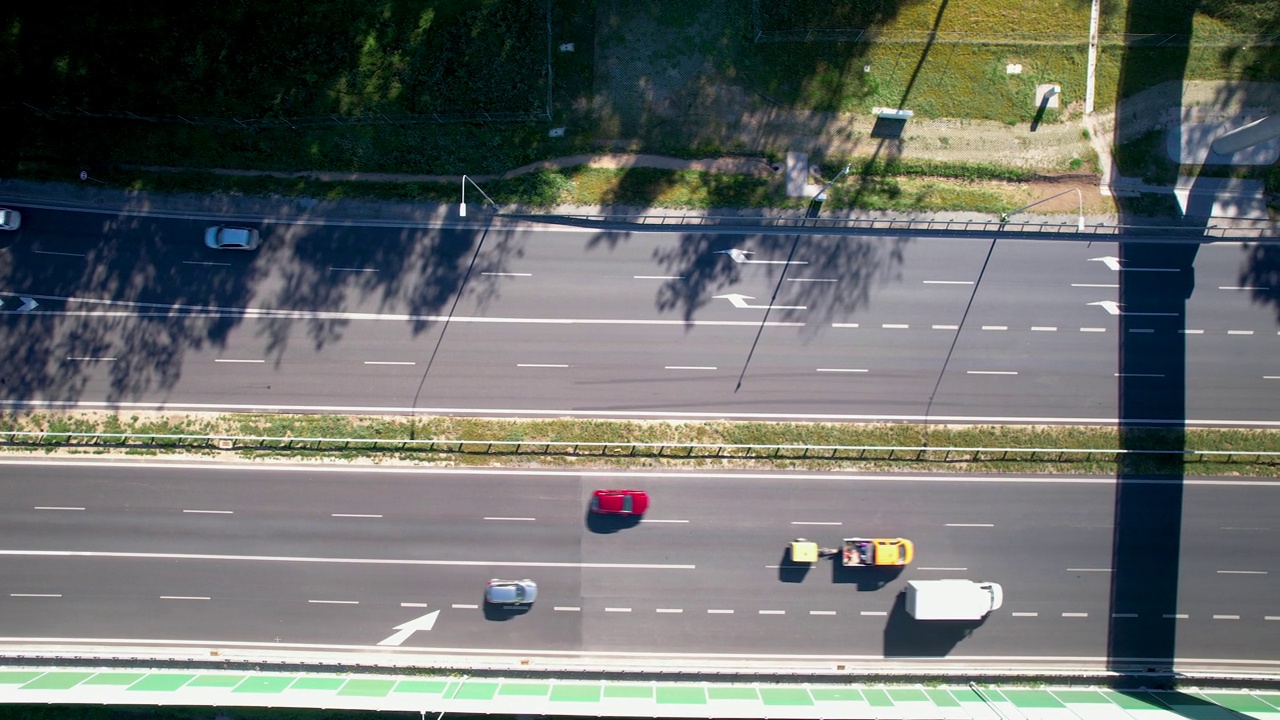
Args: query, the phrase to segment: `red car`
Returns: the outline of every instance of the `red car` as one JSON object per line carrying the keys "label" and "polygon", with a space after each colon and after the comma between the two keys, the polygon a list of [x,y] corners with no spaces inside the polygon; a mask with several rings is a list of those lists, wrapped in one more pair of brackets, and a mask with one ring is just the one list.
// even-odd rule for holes
{"label": "red car", "polygon": [[598,490],[594,492],[590,507],[591,512],[605,514],[634,515],[641,515],[648,509],[649,499],[647,493],[641,490],[623,490]]}

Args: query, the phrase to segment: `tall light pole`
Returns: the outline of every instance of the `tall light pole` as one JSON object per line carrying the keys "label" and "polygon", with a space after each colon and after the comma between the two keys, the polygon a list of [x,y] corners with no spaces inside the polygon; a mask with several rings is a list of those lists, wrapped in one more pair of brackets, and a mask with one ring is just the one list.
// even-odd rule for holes
{"label": "tall light pole", "polygon": [[816,194],[814,199],[818,202],[825,202],[826,197],[825,194],[827,189],[842,177],[850,172],[851,165],[847,164],[845,168],[838,173],[834,178],[823,186],[820,191]]}
{"label": "tall light pole", "polygon": [[1000,224],[1006,223],[1011,216],[1035,206],[1074,191],[1077,195],[1079,208],[1078,208],[1077,231],[1083,233],[1085,226],[1084,222],[1082,194],[1078,188],[1073,188],[1054,195],[1001,215]]}
{"label": "tall light pole", "polygon": [[469,181],[474,188],[483,196],[489,205],[497,206],[497,204],[472,180],[466,175],[462,175],[462,198],[459,207],[459,216],[465,218],[467,214],[465,195],[466,186]]}

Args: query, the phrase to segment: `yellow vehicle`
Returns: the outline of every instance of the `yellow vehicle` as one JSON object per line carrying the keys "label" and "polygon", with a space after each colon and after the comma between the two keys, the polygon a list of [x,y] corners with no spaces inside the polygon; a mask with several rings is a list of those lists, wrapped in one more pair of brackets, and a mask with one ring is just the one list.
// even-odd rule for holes
{"label": "yellow vehicle", "polygon": [[905,566],[912,562],[914,554],[914,546],[911,541],[903,538],[845,538],[843,542],[842,557],[842,564],[849,567],[864,566]]}
{"label": "yellow vehicle", "polygon": [[793,563],[816,563],[820,557],[827,557],[837,554],[837,550],[830,548],[820,548],[817,543],[803,538],[798,538],[790,544],[790,558]]}

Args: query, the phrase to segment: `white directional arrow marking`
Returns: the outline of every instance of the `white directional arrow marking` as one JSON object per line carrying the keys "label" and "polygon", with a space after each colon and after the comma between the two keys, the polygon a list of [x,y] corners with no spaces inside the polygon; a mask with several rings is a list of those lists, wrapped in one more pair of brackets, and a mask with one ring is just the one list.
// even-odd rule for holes
{"label": "white directional arrow marking", "polygon": [[749,309],[766,309],[789,310],[803,310],[808,308],[804,306],[755,305],[747,303],[746,300],[754,299],[754,296],[747,296],[735,293],[723,295],[714,296],[715,299],[728,299],[736,308]]}
{"label": "white directional arrow marking", "polygon": [[23,305],[16,310],[23,313],[28,312],[38,306],[38,303],[33,299],[29,297],[22,297]]}
{"label": "white directional arrow marking", "polygon": [[751,260],[746,257],[755,253],[749,251],[745,251],[736,248],[728,250],[716,251],[717,254],[728,254],[736,263],[751,264],[794,264],[801,265],[808,264],[807,261],[769,260]]}
{"label": "white directional arrow marking", "polygon": [[1134,268],[1122,267],[1118,257],[1110,256],[1103,256],[1105,257],[1090,258],[1089,261],[1098,261],[1102,262],[1110,269],[1114,271],[1139,272],[1177,272],[1178,268]]}
{"label": "white directional arrow marking", "polygon": [[1122,311],[1118,302],[1109,300],[1090,303],[1088,304],[1092,306],[1100,306],[1106,310],[1109,314],[1116,315],[1144,316],[1153,317],[1176,317],[1178,313],[1156,313],[1134,312]]}
{"label": "white directional arrow marking", "polygon": [[438,610],[402,624],[395,628],[398,632],[378,643],[381,646],[399,646],[415,632],[420,631],[430,631],[434,626],[440,611]]}

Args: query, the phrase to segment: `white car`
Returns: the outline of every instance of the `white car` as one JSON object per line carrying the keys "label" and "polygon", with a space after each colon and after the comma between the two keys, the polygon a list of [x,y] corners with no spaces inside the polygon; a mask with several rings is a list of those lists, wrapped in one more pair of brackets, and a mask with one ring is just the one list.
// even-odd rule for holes
{"label": "white car", "polygon": [[212,226],[206,229],[205,238],[205,243],[208,248],[230,250],[254,250],[260,245],[260,233],[255,229],[249,228],[222,226]]}
{"label": "white car", "polygon": [[18,211],[4,208],[0,208],[0,230],[16,230],[20,227],[21,221],[21,215]]}
{"label": "white car", "polygon": [[535,582],[529,579],[513,580],[491,579],[487,584],[484,596],[486,603],[498,605],[531,605],[537,599],[537,586]]}

